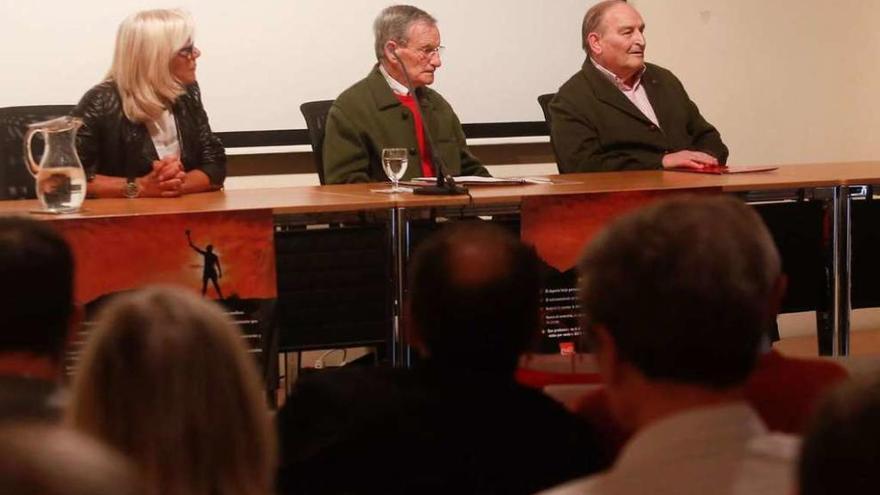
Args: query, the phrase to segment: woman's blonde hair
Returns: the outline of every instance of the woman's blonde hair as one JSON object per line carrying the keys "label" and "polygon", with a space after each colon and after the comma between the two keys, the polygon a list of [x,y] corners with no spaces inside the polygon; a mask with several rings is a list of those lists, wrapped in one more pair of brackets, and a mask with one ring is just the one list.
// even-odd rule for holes
{"label": "woman's blonde hair", "polygon": [[276,460],[276,440],[254,358],[247,353],[240,332],[215,304],[181,288],[151,287],[115,298],[102,312],[88,342],[74,379],[72,398],[66,419],[73,427],[97,437],[131,457],[142,470],[147,495],[266,495],[271,492]]}
{"label": "woman's blonde hair", "polygon": [[193,39],[194,24],[191,16],[184,11],[176,9],[159,9],[138,12],[125,19],[118,28],[112,65],[106,78],[115,82],[121,96],[124,115],[133,122],[142,123],[158,119],[161,115],[186,89],[171,73],[171,63],[177,52]]}

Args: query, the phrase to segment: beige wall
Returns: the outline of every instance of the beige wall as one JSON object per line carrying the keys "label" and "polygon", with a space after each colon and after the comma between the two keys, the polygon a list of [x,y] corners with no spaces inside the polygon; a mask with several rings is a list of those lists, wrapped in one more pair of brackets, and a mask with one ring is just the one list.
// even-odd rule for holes
{"label": "beige wall", "polygon": [[718,127],[731,150],[731,161],[738,164],[812,162],[880,159],[880,38],[880,3],[873,0],[639,0],[635,2],[647,23],[648,59],[675,71],[707,118]]}
{"label": "beige wall", "polygon": [[[648,59],[675,71],[709,120],[717,125],[732,151],[732,164],[838,161],[880,159],[880,141],[874,136],[880,128],[880,28],[880,0],[632,0],[647,20]],[[199,68],[206,104],[216,131],[305,127],[297,107],[304,100],[330,98],[363,74],[371,65],[370,21],[387,0],[305,0],[294,2],[255,0],[249,4],[231,0],[179,0],[173,3],[191,9],[198,23],[197,42],[206,51]],[[447,96],[465,122],[541,119],[535,95],[555,90],[584,60],[578,41],[581,16],[593,0],[420,0],[414,2],[437,14],[448,48],[436,87]],[[6,47],[6,71],[0,81],[0,106],[73,102],[103,75],[109,61],[116,24],[129,12],[159,5],[154,0],[0,1],[0,45]]]}

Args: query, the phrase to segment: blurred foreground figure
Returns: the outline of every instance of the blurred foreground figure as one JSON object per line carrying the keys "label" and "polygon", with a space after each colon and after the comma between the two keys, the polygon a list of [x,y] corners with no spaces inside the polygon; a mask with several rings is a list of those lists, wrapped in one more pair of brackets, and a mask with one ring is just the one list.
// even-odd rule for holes
{"label": "blurred foreground figure", "polygon": [[105,442],[131,457],[142,473],[146,495],[266,495],[270,494],[275,465],[275,440],[255,361],[247,352],[239,330],[214,303],[204,300],[193,292],[170,287],[153,287],[118,296],[105,307],[87,344],[75,378],[68,418],[74,427]]}
{"label": "blurred foreground figure", "polygon": [[141,495],[140,482],[132,465],[121,455],[88,436],[61,427],[18,424],[0,427],[0,493],[7,495]]}
{"label": "blurred foreground figure", "polygon": [[729,196],[690,196],[661,201],[618,219],[593,240],[579,264],[585,335],[592,341],[614,419],[635,433],[609,471],[546,492],[554,495],[581,494],[642,494],[669,495],[708,494],[764,495],[791,493],[792,468],[798,447],[797,437],[769,432],[757,412],[746,401],[745,384],[756,363],[767,328],[774,319],[786,286],[774,242],[759,216],[743,202]]}

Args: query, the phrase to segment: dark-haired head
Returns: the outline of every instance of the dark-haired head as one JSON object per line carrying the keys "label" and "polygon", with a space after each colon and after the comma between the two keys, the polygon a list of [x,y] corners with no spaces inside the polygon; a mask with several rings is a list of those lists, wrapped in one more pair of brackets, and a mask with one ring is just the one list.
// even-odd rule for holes
{"label": "dark-haired head", "polygon": [[3,330],[0,334],[0,352],[20,352],[60,359],[63,353],[73,308],[73,261],[71,251],[64,239],[47,223],[23,217],[0,217],[0,314],[3,320]]}
{"label": "dark-haired head", "polygon": [[515,369],[519,356],[531,343],[538,329],[539,317],[539,263],[535,252],[502,228],[482,221],[449,224],[418,247],[410,269],[410,305],[416,340],[424,354],[434,361],[448,362],[455,367],[511,372]]}

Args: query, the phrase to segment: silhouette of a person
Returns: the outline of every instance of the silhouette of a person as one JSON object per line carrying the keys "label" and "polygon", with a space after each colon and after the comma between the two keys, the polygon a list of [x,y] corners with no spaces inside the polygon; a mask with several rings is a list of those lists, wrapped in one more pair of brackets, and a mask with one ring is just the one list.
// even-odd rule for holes
{"label": "silhouette of a person", "polygon": [[217,255],[213,253],[213,244],[208,244],[204,250],[197,247],[193,242],[190,235],[190,230],[186,229],[185,233],[190,246],[194,250],[204,257],[203,272],[203,277],[202,296],[206,294],[208,280],[211,281],[220,300],[222,300],[223,296],[218,282],[218,278],[222,278],[222,269]]}

